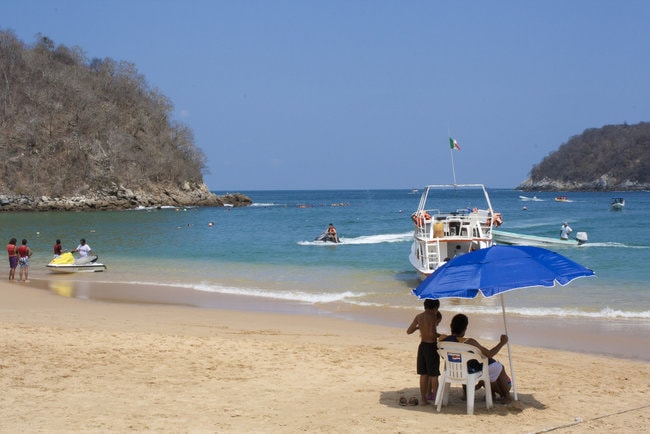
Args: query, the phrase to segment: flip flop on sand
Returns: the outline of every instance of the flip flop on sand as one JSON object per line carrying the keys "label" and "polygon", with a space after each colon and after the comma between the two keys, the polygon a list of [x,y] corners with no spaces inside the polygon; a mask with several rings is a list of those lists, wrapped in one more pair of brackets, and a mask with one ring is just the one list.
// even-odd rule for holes
{"label": "flip flop on sand", "polygon": [[399,398],[399,405],[402,406],[406,406],[407,404],[407,399],[403,396]]}
{"label": "flip flop on sand", "polygon": [[413,397],[409,399],[408,404],[414,406],[418,405],[419,404],[419,400],[415,397]]}

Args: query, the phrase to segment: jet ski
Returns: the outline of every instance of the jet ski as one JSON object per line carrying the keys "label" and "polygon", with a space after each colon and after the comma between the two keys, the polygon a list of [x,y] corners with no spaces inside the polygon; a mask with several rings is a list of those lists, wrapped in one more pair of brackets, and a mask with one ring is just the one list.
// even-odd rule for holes
{"label": "jet ski", "polygon": [[60,255],[51,260],[47,265],[47,268],[54,273],[65,273],[88,272],[101,272],[107,269],[106,265],[97,262],[99,256],[93,255],[85,257],[75,258],[72,253],[68,252]]}
{"label": "jet ski", "polygon": [[333,243],[340,243],[338,236],[333,236],[326,230],[314,239],[317,241],[328,242]]}

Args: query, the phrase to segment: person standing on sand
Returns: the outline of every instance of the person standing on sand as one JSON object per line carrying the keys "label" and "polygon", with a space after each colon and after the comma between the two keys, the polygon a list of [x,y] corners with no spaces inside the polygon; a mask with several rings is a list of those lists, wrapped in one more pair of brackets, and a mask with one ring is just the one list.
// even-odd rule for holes
{"label": "person standing on sand", "polygon": [[424,302],[424,311],[416,316],[411,324],[407,329],[407,334],[411,334],[419,329],[421,341],[418,347],[417,360],[417,372],[420,376],[421,405],[427,405],[429,400],[434,400],[435,398],[438,386],[438,377],[440,374],[440,358],[437,351],[437,339],[438,337],[436,324],[438,323],[437,315],[440,304],[439,300],[427,299]]}
{"label": "person standing on sand", "polygon": [[[22,244],[17,250],[19,257],[19,263],[20,267],[19,276],[19,280],[24,280],[27,284],[29,281],[28,273],[29,271],[29,260],[33,253],[27,245],[27,240],[23,238]],[[22,278],[24,274],[24,279]]]}
{"label": "person standing on sand", "polygon": [[53,247],[53,251],[54,257],[57,257],[61,255],[64,251],[62,244],[60,239],[57,239],[56,242]]}
{"label": "person standing on sand", "polygon": [[16,268],[18,264],[18,256],[17,249],[16,245],[17,241],[15,238],[11,238],[7,246],[7,250],[8,254],[10,267],[9,276],[9,280],[15,280],[15,274]]}

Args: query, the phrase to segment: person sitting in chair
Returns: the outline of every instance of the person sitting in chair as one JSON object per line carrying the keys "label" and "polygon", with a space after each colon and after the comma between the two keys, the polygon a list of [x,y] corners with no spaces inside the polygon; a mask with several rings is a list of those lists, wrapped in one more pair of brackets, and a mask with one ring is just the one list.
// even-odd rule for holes
{"label": "person sitting in chair", "polygon": [[[475,339],[464,337],[468,324],[468,317],[463,314],[458,314],[453,317],[450,325],[451,335],[446,336],[442,335],[439,340],[444,341],[464,343],[474,346],[479,349],[489,359],[488,368],[492,391],[499,394],[503,403],[508,403],[512,401],[510,394],[510,380],[505,371],[504,366],[493,358],[508,341],[507,335],[501,335],[500,342],[491,349],[488,349],[479,344]],[[477,362],[473,367],[470,360],[468,363],[468,369],[478,371],[482,369]]]}

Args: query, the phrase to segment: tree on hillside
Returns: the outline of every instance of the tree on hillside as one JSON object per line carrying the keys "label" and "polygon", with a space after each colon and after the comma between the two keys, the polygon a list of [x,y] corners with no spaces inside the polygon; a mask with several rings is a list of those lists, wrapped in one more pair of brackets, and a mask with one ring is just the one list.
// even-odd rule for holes
{"label": "tree on hillside", "polygon": [[203,183],[202,172],[206,166],[205,154],[195,146],[193,134],[186,125],[172,120],[173,105],[169,99],[149,86],[133,64],[108,58],[88,60],[81,48],[58,45],[46,36],[39,35],[33,45],[27,46],[10,31],[0,31],[0,157],[0,190],[29,195],[69,196],[102,189],[106,185],[115,184],[134,189],[145,189],[154,184],[180,186],[186,183]]}
{"label": "tree on hillside", "polygon": [[532,182],[538,182],[547,179],[563,182],[589,183],[605,176],[620,184],[627,182],[642,184],[650,184],[650,123],[643,122],[636,125],[610,125],[599,128],[587,129],[580,135],[574,136],[557,150],[546,157],[537,165],[532,168],[530,176]]}

